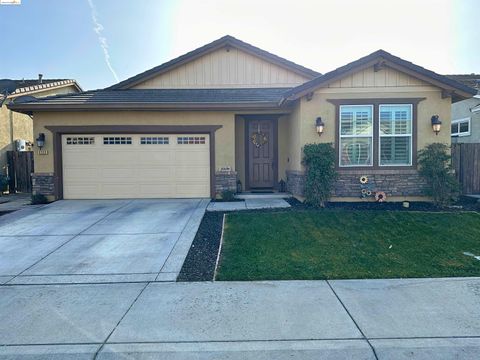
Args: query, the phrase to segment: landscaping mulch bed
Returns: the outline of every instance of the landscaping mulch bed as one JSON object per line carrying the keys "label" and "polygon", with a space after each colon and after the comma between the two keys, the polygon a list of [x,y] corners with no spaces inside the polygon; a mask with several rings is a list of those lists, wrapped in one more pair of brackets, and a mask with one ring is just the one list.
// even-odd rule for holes
{"label": "landscaping mulch bed", "polygon": [[204,216],[192,244],[177,280],[178,282],[212,281],[214,277],[215,265],[219,247],[222,230],[223,216],[224,212],[211,212],[207,211]]}
{"label": "landscaping mulch bed", "polygon": [[[341,202],[330,202],[326,204],[325,208],[328,209],[356,210],[363,211],[361,210],[392,211],[422,211],[435,212],[439,211],[444,212],[469,211],[480,211],[480,203],[473,199],[465,197],[461,197],[454,205],[444,208],[436,206],[432,203],[428,202],[409,202],[409,207],[407,208],[403,207],[402,202]],[[311,210],[316,208],[301,202],[295,198],[291,198],[285,199],[294,209],[307,209]]]}

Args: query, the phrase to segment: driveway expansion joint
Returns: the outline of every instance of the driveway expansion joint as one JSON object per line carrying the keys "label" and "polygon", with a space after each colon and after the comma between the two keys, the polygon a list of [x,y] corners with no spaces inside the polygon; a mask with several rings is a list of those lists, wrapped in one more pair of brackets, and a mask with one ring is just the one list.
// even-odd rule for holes
{"label": "driveway expansion joint", "polygon": [[330,283],[329,280],[325,280],[331,290],[352,321],[355,325],[358,330],[361,334],[363,338],[368,344],[372,351],[374,356],[376,360],[380,359],[378,357],[375,349],[359,325],[345,305],[333,288]]}
{"label": "driveway expansion joint", "polygon": [[148,286],[151,283],[149,282],[145,284],[145,285],[130,305],[125,312],[108,335],[105,340],[96,352],[92,360],[96,360],[99,354],[113,333],[117,328],[121,322],[125,317],[137,301],[144,291]]}

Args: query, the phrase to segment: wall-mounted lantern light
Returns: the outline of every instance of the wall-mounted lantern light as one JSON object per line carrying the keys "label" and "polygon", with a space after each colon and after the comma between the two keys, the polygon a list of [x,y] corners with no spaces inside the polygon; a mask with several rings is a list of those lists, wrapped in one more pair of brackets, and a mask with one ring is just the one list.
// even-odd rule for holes
{"label": "wall-mounted lantern light", "polygon": [[321,136],[324,131],[324,126],[325,126],[324,122],[323,122],[321,117],[317,117],[316,120],[316,131],[319,136]]}
{"label": "wall-mounted lantern light", "polygon": [[441,120],[440,120],[438,115],[433,115],[431,118],[431,122],[432,128],[437,136],[441,129],[441,124],[442,124]]}
{"label": "wall-mounted lantern light", "polygon": [[43,133],[39,133],[38,137],[36,139],[36,146],[40,149],[42,149],[44,147],[45,143],[45,134]]}

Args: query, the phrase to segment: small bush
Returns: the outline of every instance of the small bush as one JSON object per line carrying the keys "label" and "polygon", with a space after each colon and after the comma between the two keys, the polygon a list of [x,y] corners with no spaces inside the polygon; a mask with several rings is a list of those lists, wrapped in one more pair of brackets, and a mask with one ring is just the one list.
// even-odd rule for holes
{"label": "small bush", "polygon": [[45,195],[41,194],[34,194],[36,195],[32,195],[31,200],[31,205],[43,204],[47,204],[48,202],[48,200]]}
{"label": "small bush", "polygon": [[427,184],[427,188],[426,195],[431,196],[435,204],[439,206],[446,206],[452,203],[458,198],[460,191],[460,186],[454,175],[451,163],[451,158],[449,148],[447,145],[439,143],[433,143],[418,152],[419,173],[425,180]]}
{"label": "small bush", "polygon": [[338,174],[335,168],[335,151],[333,145],[329,143],[323,143],[319,144],[309,144],[305,145],[303,150],[304,154],[303,163],[307,168],[305,189],[306,203],[315,206],[324,207],[326,202],[330,199]]}
{"label": "small bush", "polygon": [[221,194],[221,199],[224,201],[233,201],[235,198],[235,192],[228,190],[223,190]]}

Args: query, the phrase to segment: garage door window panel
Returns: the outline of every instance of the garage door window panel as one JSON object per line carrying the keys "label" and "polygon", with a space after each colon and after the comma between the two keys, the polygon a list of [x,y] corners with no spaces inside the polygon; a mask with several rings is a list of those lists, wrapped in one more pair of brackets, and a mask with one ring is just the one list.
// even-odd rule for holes
{"label": "garage door window panel", "polygon": [[177,144],[182,145],[202,144],[205,144],[206,142],[205,137],[191,136],[183,136],[181,137],[177,137]]}
{"label": "garage door window panel", "polygon": [[131,145],[132,143],[132,137],[103,137],[103,144],[106,145]]}
{"label": "garage door window panel", "polygon": [[159,137],[151,136],[153,137],[147,136],[149,137],[141,137],[140,140],[140,144],[143,145],[168,145],[169,143],[169,138],[167,137]]}
{"label": "garage door window panel", "polygon": [[66,140],[66,144],[69,145],[94,145],[95,143],[95,138],[93,137],[67,137]]}

